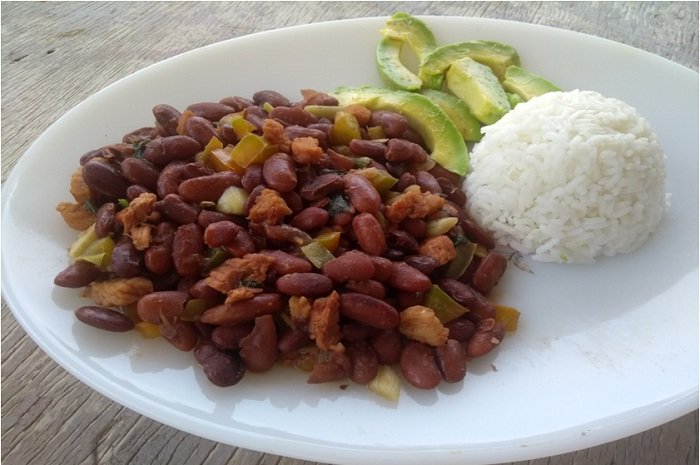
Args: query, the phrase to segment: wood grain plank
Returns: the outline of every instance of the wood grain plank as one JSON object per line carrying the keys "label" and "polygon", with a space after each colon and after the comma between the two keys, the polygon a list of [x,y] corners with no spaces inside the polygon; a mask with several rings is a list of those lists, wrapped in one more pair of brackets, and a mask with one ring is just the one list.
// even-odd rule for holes
{"label": "wood grain plank", "polygon": [[[399,10],[415,14],[489,17],[559,27],[619,41],[648,51],[698,70],[698,8],[695,2],[416,2],[2,2],[2,129],[2,182],[35,137],[69,109],[109,84],[148,65],[189,50],[229,38],[285,26],[363,16],[385,16]],[[128,464],[219,465],[325,465],[224,445],[181,432],[127,410],[88,388],[59,367],[28,338],[3,303],[2,310],[2,456],[6,464],[56,465]],[[698,463],[698,411],[663,425],[622,440],[563,455],[521,462],[516,465],[612,464],[619,465],[685,464]]]}

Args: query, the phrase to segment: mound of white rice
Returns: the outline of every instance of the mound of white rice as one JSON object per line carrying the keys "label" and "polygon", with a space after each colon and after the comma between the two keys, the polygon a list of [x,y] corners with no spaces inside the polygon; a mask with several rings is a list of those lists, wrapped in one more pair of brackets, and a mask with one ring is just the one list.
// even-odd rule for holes
{"label": "mound of white rice", "polygon": [[471,153],[471,170],[464,183],[469,197],[469,211],[478,222],[493,233],[498,243],[541,261],[591,263],[598,257],[630,252],[641,246],[658,226],[667,204],[665,189],[665,156],[648,123],[634,108],[617,99],[607,98],[594,91],[551,92],[518,105],[496,123],[483,129],[484,136]]}

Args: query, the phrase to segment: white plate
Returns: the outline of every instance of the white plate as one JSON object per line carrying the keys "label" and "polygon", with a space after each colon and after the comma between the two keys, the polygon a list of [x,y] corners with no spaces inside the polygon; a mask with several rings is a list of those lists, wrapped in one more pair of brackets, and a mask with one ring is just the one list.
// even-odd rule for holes
{"label": "white plate", "polygon": [[76,322],[72,310],[83,303],[75,291],[53,287],[52,279],[66,264],[66,248],[74,238],[53,208],[59,200],[68,200],[68,180],[84,151],[120,140],[126,131],[152,123],[151,108],[161,102],[180,107],[233,94],[248,96],[260,89],[275,89],[296,99],[300,88],[330,90],[339,85],[379,84],[372,55],[385,17],[321,23],[252,35],[205,47],[159,63],[119,81],[83,102],[51,126],[29,149],[14,170],[3,191],[2,290],[18,321],[43,350],[79,379],[119,403],[156,420],[197,435],[238,446],[316,461],[359,464],[486,463],[521,460],[566,452],[621,438],[673,419],[698,407],[698,74],[659,57],[606,40],[550,28],[493,20],[445,17],[425,17],[441,44],[475,38],[506,41],[518,48],[525,66],[566,88],[591,89],[629,102],[651,121],[668,155],[668,186],[673,202],[659,230],[640,251],[586,266],[531,263],[533,275],[511,267],[500,287],[500,301],[518,307],[523,315],[519,332],[509,335],[496,353],[471,365],[466,382],[429,392],[405,389],[398,404],[386,403],[360,386],[306,385],[302,374],[281,368],[264,375],[247,375],[239,385],[225,389],[212,387],[194,365],[191,353],[179,353],[161,341],[144,340],[136,335],[102,333]]}

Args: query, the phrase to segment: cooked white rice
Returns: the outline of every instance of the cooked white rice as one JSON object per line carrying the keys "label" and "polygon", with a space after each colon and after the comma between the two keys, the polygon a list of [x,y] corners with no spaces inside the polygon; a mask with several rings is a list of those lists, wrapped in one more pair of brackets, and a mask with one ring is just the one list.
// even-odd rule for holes
{"label": "cooked white rice", "polygon": [[630,252],[640,247],[658,226],[667,204],[665,189],[665,156],[647,121],[632,107],[618,99],[606,98],[594,91],[551,92],[518,105],[498,122],[483,129],[484,136],[471,153],[471,170],[464,184],[469,197],[469,211],[478,222],[493,233],[498,243],[541,261],[591,263],[598,257]]}

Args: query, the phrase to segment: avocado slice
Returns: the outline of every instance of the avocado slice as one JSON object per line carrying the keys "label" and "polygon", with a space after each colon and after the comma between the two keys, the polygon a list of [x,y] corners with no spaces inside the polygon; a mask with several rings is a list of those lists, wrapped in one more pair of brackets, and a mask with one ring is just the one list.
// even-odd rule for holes
{"label": "avocado slice", "polygon": [[396,39],[409,46],[419,59],[421,60],[435,49],[437,45],[436,39],[428,26],[419,19],[407,13],[397,12],[388,19],[385,27],[380,30],[380,34],[384,37]]}
{"label": "avocado slice", "polygon": [[512,46],[500,42],[483,40],[473,40],[440,46],[427,55],[420,64],[418,75],[422,80],[424,87],[440,90],[442,86],[445,73],[453,62],[464,57],[469,57],[476,61],[489,67],[501,82],[505,77],[505,71],[509,65],[520,65],[520,56]]}
{"label": "avocado slice", "polygon": [[402,44],[400,40],[387,37],[383,37],[380,41],[376,49],[376,61],[378,73],[384,84],[391,88],[412,91],[416,91],[420,89],[422,85],[421,79],[407,68],[400,60],[400,56]]}
{"label": "avocado slice", "polygon": [[416,56],[419,62],[429,53],[436,48],[437,44],[432,31],[420,20],[406,13],[399,12],[392,15],[380,31],[382,38],[378,44],[376,51],[376,61],[378,72],[382,80],[388,87],[411,91],[419,90],[422,85],[420,78],[401,61],[401,53],[404,45],[408,46]]}
{"label": "avocado slice", "polygon": [[466,56],[452,63],[446,74],[447,87],[455,95],[464,101],[476,118],[484,124],[493,124],[509,111],[511,107],[505,91],[490,68]]}
{"label": "avocado slice", "polygon": [[506,92],[507,97],[511,108],[513,108],[520,103],[523,103],[525,100],[517,94],[509,92]]}
{"label": "avocado slice", "polygon": [[387,110],[400,113],[406,117],[411,128],[419,133],[431,152],[431,158],[446,169],[461,176],[466,174],[468,166],[469,153],[465,142],[456,126],[439,106],[423,95],[416,93],[397,90],[391,90],[367,86],[360,87],[341,87],[332,92],[342,106],[353,104],[360,104],[371,110]]}
{"label": "avocado slice", "polygon": [[562,90],[554,84],[540,76],[516,65],[511,65],[506,69],[505,78],[502,83],[503,88],[508,92],[515,94],[519,96],[526,101],[536,96],[549,92]]}
{"label": "avocado slice", "polygon": [[427,97],[441,108],[448,116],[459,130],[465,140],[471,142],[475,142],[481,140],[481,124],[477,118],[473,115],[465,103],[457,97],[449,93],[431,89],[422,89],[419,93]]}

